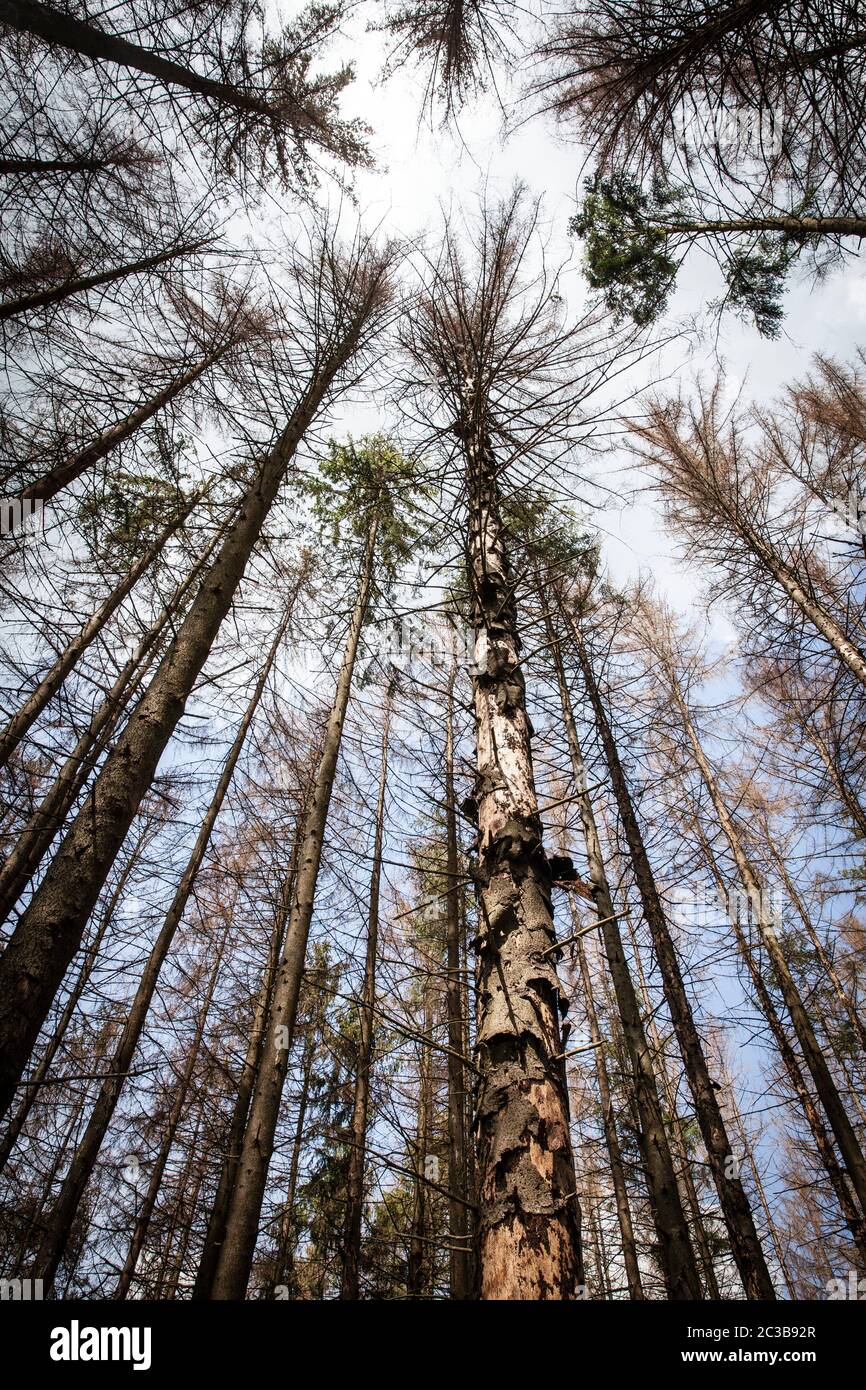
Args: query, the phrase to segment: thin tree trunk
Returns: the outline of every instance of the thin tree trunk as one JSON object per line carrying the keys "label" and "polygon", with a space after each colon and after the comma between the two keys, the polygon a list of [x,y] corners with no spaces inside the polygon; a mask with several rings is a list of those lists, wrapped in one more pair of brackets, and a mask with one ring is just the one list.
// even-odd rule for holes
{"label": "thin tree trunk", "polygon": [[240,512],[146,692],[98,776],[86,807],[76,818],[21,919],[0,961],[0,1114],[6,1110],[68,963],[81,941],[86,921],[139,805],[153,779],[160,758],[175,729],[241,581],[252,552],[296,450],[326,396],[334,378],[352,354],[365,319],[375,299],[379,282],[375,280],[345,333],[305,389],[292,416],[247,489]]}
{"label": "thin tree trunk", "polygon": [[315,1025],[312,1020],[310,1029],[306,1036],[301,1071],[301,1087],[290,1164],[289,1179],[281,1223],[273,1287],[285,1283],[290,1294],[294,1294],[295,1275],[294,1271],[297,1236],[295,1210],[301,1156],[309,1097],[309,1090],[316,1050],[313,1029]]}
{"label": "thin tree trunk", "polygon": [[148,401],[134,409],[123,419],[111,426],[88,445],[72,454],[59,466],[27,485],[20,494],[22,499],[50,499],[102,459],[111,453],[221,359],[233,345],[230,340],[204,356],[191,367],[179,374]]}
{"label": "thin tree trunk", "polygon": [[[833,1144],[807,1085],[799,1062],[786,1033],[762,974],[736,914],[732,914],[730,919],[739,952],[750,976],[758,1005],[767,1021],[788,1078],[815,1142],[817,1152],[859,1256],[862,1268],[866,1271],[866,1222],[858,1211],[846,1178],[839,1164]],[[716,862],[715,854],[700,828],[698,834],[706,859],[719,891],[720,902],[728,902],[725,880]]]}
{"label": "thin tree trunk", "polygon": [[677,1104],[676,1087],[671,1077],[664,1043],[655,1020],[638,941],[631,914],[626,908],[624,915],[628,926],[629,936],[636,965],[643,1009],[648,1019],[649,1036],[658,1062],[664,1099],[670,1119],[671,1145],[679,1170],[681,1184],[691,1216],[694,1239],[700,1259],[708,1298],[717,1302],[721,1298],[703,1213],[694,1180],[691,1161]]}
{"label": "thin tree trunk", "polygon": [[280,904],[275,915],[268,956],[258,989],[252,1026],[228,1130],[225,1151],[192,1294],[193,1301],[210,1299],[214,1275],[225,1233],[226,1222],[234,1188],[250,1103],[262,1055],[268,1017],[278,963],[280,959],[298,866],[300,823],[307,797],[301,805],[289,866],[280,889]]}
{"label": "thin tree trunk", "polygon": [[786,864],[777,847],[768,837],[767,844],[773,862],[782,879],[787,894],[795,908],[820,964],[830,982],[834,993],[859,1041],[861,1048],[866,1054],[866,1027],[852,1000],[845,989],[836,969],[815,928],[801,896],[788,871]]}
{"label": "thin tree trunk", "polygon": [[150,829],[146,826],[124,866],[99,918],[97,929],[82,953],[84,957],[79,973],[52,1034],[51,1038],[36,1068],[27,1080],[24,1096],[11,1121],[0,1147],[0,1173],[3,1170],[33,1107],[41,1098],[40,1092],[64,1038],[67,1029],[93,971],[104,936],[113,919],[114,914]]}
{"label": "thin tree trunk", "polygon": [[[203,558],[187,575],[119,673],[105,698],[96,711],[37,808],[19,834],[17,842],[0,869],[0,921],[9,916],[27,884],[36,872],[102,753],[107,746],[118,721],[147,675],[162,636],[206,562]],[[215,545],[215,541],[207,548],[206,557]]]}
{"label": "thin tree trunk", "polygon": [[357,595],[309,807],[304,818],[298,872],[283,954],[277,974],[266,1035],[272,1045],[265,1050],[259,1069],[239,1161],[238,1172],[212,1288],[212,1299],[242,1299],[246,1292],[254,1254],[263,1199],[293,1035],[326,824],[362,626],[369,604],[374,566],[377,526],[374,520],[368,535]]}
{"label": "thin tree trunk", "polygon": [[348,1163],[342,1263],[341,1300],[358,1300],[368,1111],[373,1058],[380,887],[381,879],[386,785],[387,781],[390,710],[385,710],[381,750],[381,767],[376,812],[373,857],[371,873],[365,965],[359,1013],[359,1035]]}
{"label": "thin tree trunk", "polygon": [[789,1297],[793,1300],[797,1299],[796,1288],[788,1264],[779,1233],[765,1190],[758,1162],[748,1135],[743,1117],[734,1095],[734,1087],[729,1086],[732,1097],[733,1120],[744,1155],[747,1159],[751,1168],[754,1182],[777,1261],[782,1274]]}
{"label": "thin tree trunk", "polygon": [[799,727],[815,748],[826,768],[836,794],[841,804],[847,812],[860,838],[866,839],[866,813],[854,790],[849,784],[823,737],[808,720],[798,720]]}
{"label": "thin tree trunk", "polygon": [[117,1047],[102,1085],[87,1128],[74,1156],[45,1232],[34,1271],[50,1287],[62,1256],[78,1205],[89,1180],[140,1040],[160,973],[187,905],[268,678],[291,616],[297,589],[292,594],[225,762],[189,859],[159,933],[150,952]]}
{"label": "thin tree trunk", "polygon": [[[86,1106],[89,1088],[85,1083],[80,1089],[74,1101],[69,1121],[52,1157],[51,1163],[45,1178],[39,1204],[20,1240],[12,1265],[13,1272],[23,1272],[28,1251],[38,1237],[37,1233],[42,1227],[41,1216],[48,1202],[55,1179],[61,1168]],[[96,1041],[97,1047],[101,1039],[98,1034]]]}
{"label": "thin tree trunk", "polygon": [[586,775],[562,661],[561,650],[545,611],[548,640],[555,665],[564,725],[571,760],[576,800],[582,826],[588,862],[588,873],[615,995],[628,1059],[639,1123],[638,1136],[649,1199],[658,1241],[659,1257],[669,1299],[700,1299],[700,1281],[681,1199],[659,1099],[654,1060],[649,1047],[634,986],[622,942],[619,922],[608,880],[592,804],[586,788]]}
{"label": "thin tree trunk", "polygon": [[[186,1160],[179,1179],[170,1227],[165,1242],[158,1283],[161,1299],[170,1300],[175,1298],[190,1238],[192,1226],[192,1214],[195,1209],[202,1179],[202,1166],[199,1160],[199,1139],[203,1123],[203,1112],[199,1109]],[[175,1237],[180,1226],[181,1237],[177,1254],[173,1253]],[[196,1172],[195,1180],[190,1189],[190,1180],[194,1167]],[[189,1214],[188,1220],[184,1215],[184,1204]]]}
{"label": "thin tree trunk", "polygon": [[695,1106],[695,1110],[731,1243],[732,1252],[748,1299],[774,1301],[776,1294],[754,1223],[747,1194],[730,1161],[732,1148],[677,959],[677,957],[605,707],[579,627],[570,613],[564,613],[575,640],[576,651],[599,734],[630,853],[637,887],[660,967],[664,991]]}
{"label": "thin tree trunk", "polygon": [[[617,1131],[603,1039],[594,1000],[593,985],[583,941],[577,939],[577,952],[595,1068],[605,1139],[609,1160],[627,1284],[630,1300],[643,1300],[645,1296],[641,1282],[636,1244],[621,1149]],[[581,923],[573,900],[570,907],[576,935]]]}
{"label": "thin tree trunk", "polygon": [[157,558],[168,540],[186,520],[201,497],[198,493],[161,532],[157,539],[140,557],[99,608],[58,656],[51,667],[0,733],[0,767],[4,766],[25,735],[59,689],[83,653],[102,631],[110,618]]}
{"label": "thin tree trunk", "polygon": [[286,110],[231,84],[208,78],[151,50],[71,17],[67,13],[32,0],[3,0],[0,4],[0,22],[18,31],[36,35],[51,46],[59,46],[99,62],[109,63],[153,76],[166,87],[175,86],[243,111],[270,116],[275,120],[286,119]]}
{"label": "thin tree trunk", "polygon": [[[424,1299],[427,1291],[427,1264],[426,1251],[428,1236],[426,1166],[430,1137],[431,1088],[430,1083],[430,1049],[422,1039],[420,1046],[418,1094],[416,1112],[416,1136],[412,1161],[414,1173],[413,1190],[413,1202],[407,1263],[407,1297],[412,1300]],[[429,1034],[431,1027],[429,982],[424,986],[423,1016],[423,1038]]]}
{"label": "thin tree trunk", "polygon": [[[207,239],[183,244],[115,266],[107,270],[69,278],[51,287],[29,293],[14,299],[0,302],[0,322],[7,320],[30,311],[56,303],[94,288],[119,281],[131,275],[143,273],[175,259],[193,254],[211,244]],[[6,4],[0,4],[0,12],[10,7]]]}
{"label": "thin tree trunk", "polygon": [[456,672],[453,667],[447,694],[445,753],[445,807],[447,890],[446,897],[447,1006],[449,1051],[447,1062],[448,1087],[449,1191],[449,1287],[452,1301],[472,1298],[472,1265],[468,1216],[466,1112],[467,1087],[465,1069],[461,1058],[467,1054],[464,1050],[464,1018],[461,941],[462,932],[460,907],[461,893],[454,777],[454,684]]}
{"label": "thin tree trunk", "polygon": [[728,842],[791,1019],[801,1051],[836,1140],[844,1165],[858,1198],[862,1214],[866,1216],[866,1160],[835,1084],[779,941],[757,873],[747,856],[696,732],[691,716],[673,673],[669,673],[672,693],[697,767],[701,774],[721,828]]}
{"label": "thin tree trunk", "polygon": [[145,1196],[137,1213],[132,1237],[115,1293],[115,1298],[121,1300],[126,1298],[133,1279],[140,1254],[146,1240],[152,1215],[155,1208],[166,1167],[186,1101],[189,1088],[198,1059],[207,1021],[223,959],[231,921],[230,916],[221,937],[182,1073],[177,1084],[166,1126],[153,1167]]}
{"label": "thin tree trunk", "polygon": [[791,602],[826,641],[859,683],[866,687],[866,657],[845,634],[833,616],[821,603],[809,596],[793,571],[781,558],[767,541],[751,524],[741,510],[722,496],[716,504],[723,512],[727,524],[738,534],[767,573],[785,593]]}

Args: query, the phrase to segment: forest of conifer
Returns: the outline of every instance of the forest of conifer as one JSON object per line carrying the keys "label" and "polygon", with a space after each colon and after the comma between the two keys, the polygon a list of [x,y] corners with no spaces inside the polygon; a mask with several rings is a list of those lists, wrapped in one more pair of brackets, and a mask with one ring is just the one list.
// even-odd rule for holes
{"label": "forest of conifer", "polygon": [[866,1299],[866,277],[866,10],[850,0],[328,0],[0,0],[0,474],[0,1299],[67,1303],[132,1302],[549,1301],[734,1305]]}

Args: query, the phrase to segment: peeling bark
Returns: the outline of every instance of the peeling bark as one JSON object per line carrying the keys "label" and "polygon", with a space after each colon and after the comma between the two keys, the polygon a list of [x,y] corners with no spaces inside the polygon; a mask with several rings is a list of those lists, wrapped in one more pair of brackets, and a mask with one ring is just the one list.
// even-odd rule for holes
{"label": "peeling bark", "polygon": [[446,898],[447,1004],[449,1050],[448,1059],[449,1217],[448,1221],[450,1293],[453,1300],[466,1300],[472,1296],[473,1275],[470,1243],[467,1170],[466,1073],[462,1059],[464,1055],[464,993],[461,983],[461,938],[459,866],[454,779],[454,751],[453,686],[456,672],[452,671],[448,692],[446,720],[445,769],[445,810],[448,884]]}
{"label": "peeling bark", "polygon": [[565,1300],[574,1298],[580,1262],[578,1210],[559,1017],[567,1007],[549,951],[554,942],[550,868],[544,850],[533,776],[530,723],[526,710],[517,621],[493,455],[469,390],[458,427],[465,459],[469,506],[466,560],[475,641],[474,692],[479,843],[478,1028],[479,1077],[475,1120],[478,1140],[479,1261],[482,1299]]}

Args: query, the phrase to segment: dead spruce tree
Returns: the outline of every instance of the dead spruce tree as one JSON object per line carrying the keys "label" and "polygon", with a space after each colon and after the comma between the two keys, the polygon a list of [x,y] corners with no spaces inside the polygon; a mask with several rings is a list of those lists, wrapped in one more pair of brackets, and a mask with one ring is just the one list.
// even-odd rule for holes
{"label": "dead spruce tree", "polygon": [[839,1149],[844,1167],[860,1206],[860,1223],[866,1216],[866,1157],[816,1034],[813,1022],[779,939],[774,909],[765,882],[749,853],[700,736],[688,692],[689,670],[682,633],[675,628],[669,614],[645,604],[641,613],[641,637],[655,661],[658,674],[680,724],[693,764],[700,774],[724,837],[727,841],[750,909],[765,947],[805,1063]]}
{"label": "dead spruce tree", "polygon": [[183,502],[178,511],[162,529],[153,544],[147,547],[96,611],[84,624],[58,655],[47,672],[41,678],[0,733],[0,767],[5,764],[49,703],[61,688],[65,680],[88,647],[100,634],[112,616],[132,591],[137,582],[160,556],[168,541],[185,522],[200,499],[200,494],[194,494],[192,498]]}
{"label": "dead spruce tree", "polygon": [[172,151],[176,138],[190,145],[218,179],[228,174],[254,186],[260,175],[274,173],[297,186],[310,179],[316,158],[323,154],[350,165],[365,161],[362,124],[340,119],[337,99],[353,75],[349,65],[327,74],[311,71],[325,44],[337,31],[344,15],[342,4],[310,5],[275,33],[263,32],[264,13],[255,0],[233,0],[227,7],[214,0],[184,9],[129,0],[118,10],[91,5],[84,12],[68,4],[12,3],[0,6],[4,40],[0,55],[15,68],[27,67],[24,57],[32,45],[48,47],[57,70],[54,84],[79,78],[83,66],[93,95],[120,117],[131,116],[145,129],[156,151]]}
{"label": "dead spruce tree", "polygon": [[642,907],[660,966],[664,992],[695,1106],[695,1110],[739,1274],[748,1298],[768,1300],[776,1297],[745,1189],[730,1165],[732,1147],[696,1021],[628,782],[587,632],[587,619],[592,611],[591,585],[569,601],[559,590],[560,607],[574,641],[576,653],[626,839]]}
{"label": "dead spruce tree", "polygon": [[387,784],[390,708],[386,707],[383,718],[380,772],[376,805],[365,957],[360,1006],[357,1057],[351,1124],[352,1136],[348,1160],[341,1283],[341,1300],[359,1299],[359,1269],[361,1250],[365,1163],[373,1047],[380,899],[386,790]]}
{"label": "dead spruce tree", "polygon": [[[234,1091],[233,1102],[217,1148],[220,1158],[218,1179],[212,1199],[191,1297],[196,1300],[209,1299],[237,1179],[239,1162],[250,1104],[266,1046],[269,1011],[293,898],[300,853],[299,828],[305,817],[314,780],[315,764],[322,750],[316,743],[307,751],[292,731],[293,769],[296,762],[297,790],[293,797],[290,821],[274,852],[278,867],[278,881],[268,935],[267,952],[252,1005],[252,1015],[241,1066],[236,1078],[229,1074],[229,1085]],[[283,741],[278,739],[275,760],[284,777],[287,761]],[[287,837],[291,846],[288,863],[284,863]]]}
{"label": "dead spruce tree", "polygon": [[[677,160],[686,168],[697,147],[723,180],[747,157],[753,159],[753,188],[784,182],[803,190],[816,181],[832,205],[854,200],[863,189],[864,155],[862,136],[853,129],[863,93],[862,51],[866,46],[866,25],[856,3],[810,4],[803,0],[730,0],[721,6],[710,0],[605,0],[597,5],[577,2],[556,16],[552,33],[540,50],[546,62],[536,89],[562,118],[576,121],[599,166],[608,172],[614,165],[642,174],[665,169]],[[725,120],[753,138],[735,145]]]}
{"label": "dead spruce tree", "polygon": [[419,427],[433,412],[439,441],[453,439],[446,462],[460,480],[454,490],[465,511],[463,534],[466,610],[474,639],[473,697],[476,731],[476,786],[468,808],[478,824],[479,986],[477,1126],[480,1284],[482,1298],[567,1299],[574,1296],[579,1259],[578,1219],[559,1018],[565,1004],[549,949],[554,945],[550,871],[534,785],[531,725],[526,708],[509,541],[501,510],[502,480],[509,463],[518,458],[525,467],[552,465],[579,417],[581,398],[605,373],[592,321],[567,326],[554,277],[530,270],[538,210],[526,207],[519,188],[498,208],[486,210],[472,229],[447,224],[441,251],[422,265],[423,290],[407,316],[405,334],[408,363],[403,397]]}
{"label": "dead spruce tree", "polygon": [[269,448],[259,445],[239,513],[161,664],[98,776],[84,808],[74,822],[18,924],[0,962],[0,1109],[6,1110],[62,977],[78,946],[98,894],[219,631],[269,513],[286,478],[299,444],[322,407],[331,403],[391,311],[388,278],[394,251],[377,252],[361,234],[342,252],[326,226],[314,235],[309,258],[299,249],[290,265],[291,323],[299,389],[287,419]]}
{"label": "dead spruce tree", "polygon": [[386,438],[373,436],[356,444],[334,446],[310,485],[336,561],[341,528],[348,534],[347,557],[355,585],[342,659],[309,800],[297,834],[299,850],[285,939],[272,991],[264,1035],[266,1041],[250,1103],[232,1194],[210,1292],[211,1299],[243,1298],[250,1278],[268,1172],[294,1033],[327,821],[362,630],[374,604],[408,554],[413,540],[412,495],[419,488],[415,470]]}
{"label": "dead spruce tree", "polygon": [[455,118],[466,102],[497,83],[497,66],[503,65],[515,48],[517,35],[514,27],[518,8],[513,0],[475,0],[467,5],[461,0],[410,0],[390,11],[376,27],[387,32],[393,43],[385,66],[388,74],[407,64],[424,67],[427,71],[424,104],[432,115],[439,104],[445,121]]}
{"label": "dead spruce tree", "polygon": [[845,594],[838,594],[810,548],[801,523],[793,524],[790,514],[779,510],[774,460],[760,442],[751,439],[746,422],[737,413],[723,410],[721,379],[691,404],[681,399],[651,405],[646,421],[634,423],[635,436],[650,466],[670,522],[684,538],[691,556],[712,564],[724,578],[728,591],[749,604],[759,633],[770,619],[802,626],[829,650],[855,681],[866,688],[866,656],[856,642],[863,636],[855,621],[847,630]]}
{"label": "dead spruce tree", "polygon": [[[564,626],[557,611],[560,572],[591,570],[597,559],[582,536],[568,534],[565,526],[522,507],[521,541],[528,555],[549,653],[554,668],[571,766],[574,792],[585,843],[588,876],[620,1020],[639,1122],[638,1137],[652,1215],[658,1239],[658,1257],[669,1298],[676,1299],[701,1298],[700,1282],[687,1222],[680,1197],[661,1101],[654,1057],[650,1048],[619,925],[621,915],[615,908],[579,740],[557,625]],[[630,1296],[643,1298],[619,1145],[603,1058],[599,1058],[600,1086],[607,1146],[611,1163]],[[597,1034],[598,1026],[593,1001],[587,999],[591,1029]],[[581,953],[581,979],[586,984],[587,966]]]}
{"label": "dead spruce tree", "polygon": [[717,259],[727,283],[723,303],[754,316],[760,330],[774,337],[782,317],[780,298],[789,267],[807,257],[814,273],[847,254],[846,238],[856,237],[866,215],[866,153],[859,116],[864,97],[863,58],[866,30],[856,4],[807,4],[800,0],[729,0],[605,0],[600,6],[576,3],[553,21],[554,32],[542,47],[542,72],[534,87],[535,97],[578,133],[597,168],[572,229],[586,237],[587,278],[623,310],[654,318],[664,307],[684,253],[697,240]]}
{"label": "dead spruce tree", "polygon": [[76,1211],[100,1151],[145,1025],[160,973],[192,895],[199,872],[279,650],[291,620],[299,579],[290,591],[282,617],[218,779],[184,871],[150,953],[114,1053],[87,1126],[78,1145],[58,1197],[46,1223],[35,1265],[35,1275],[51,1288]]}
{"label": "dead spruce tree", "polygon": [[157,658],[167,645],[165,640],[187,607],[190,596],[205,570],[222,532],[228,528],[223,526],[186,573],[171,589],[169,595],[137,640],[128,658],[120,668],[105,696],[85,719],[82,731],[45,788],[25,823],[17,828],[15,842],[0,867],[0,920],[9,916],[73,811],[97,764],[108,748],[119,723],[132,706]]}

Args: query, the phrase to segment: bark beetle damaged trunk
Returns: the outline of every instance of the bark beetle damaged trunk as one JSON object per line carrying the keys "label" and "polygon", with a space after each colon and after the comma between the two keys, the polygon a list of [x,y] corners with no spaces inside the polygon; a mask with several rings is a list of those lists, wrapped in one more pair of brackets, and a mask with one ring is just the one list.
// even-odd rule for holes
{"label": "bark beetle damaged trunk", "polygon": [[566,1005],[549,951],[554,942],[550,868],[544,850],[533,775],[531,747],[532,729],[526,710],[517,621],[494,460],[470,384],[457,428],[464,454],[469,502],[466,559],[475,647],[473,686],[477,745],[475,800],[478,808],[480,921],[477,943],[479,966],[479,1076],[476,1113],[478,1148],[480,1293],[485,1300],[561,1300],[575,1297],[579,1263],[579,1224],[559,1017]]}

